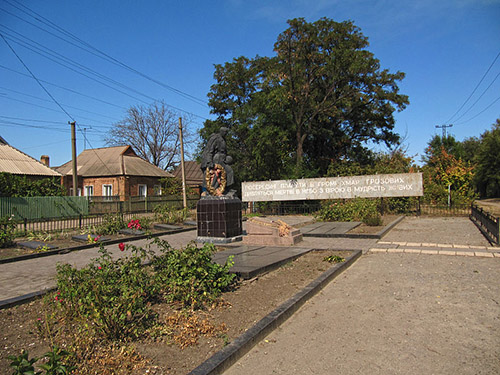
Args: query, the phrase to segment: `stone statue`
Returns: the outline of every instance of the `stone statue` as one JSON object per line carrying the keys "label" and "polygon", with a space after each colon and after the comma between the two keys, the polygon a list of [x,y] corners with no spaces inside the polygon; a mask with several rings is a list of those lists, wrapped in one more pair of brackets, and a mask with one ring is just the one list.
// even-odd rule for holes
{"label": "stone statue", "polygon": [[226,189],[234,183],[234,173],[230,165],[232,162],[232,157],[227,155],[226,143],[225,138],[229,128],[221,127],[218,133],[215,133],[211,135],[203,152],[200,166],[205,178],[202,188],[202,195],[210,195],[219,196],[226,195],[233,192]]}

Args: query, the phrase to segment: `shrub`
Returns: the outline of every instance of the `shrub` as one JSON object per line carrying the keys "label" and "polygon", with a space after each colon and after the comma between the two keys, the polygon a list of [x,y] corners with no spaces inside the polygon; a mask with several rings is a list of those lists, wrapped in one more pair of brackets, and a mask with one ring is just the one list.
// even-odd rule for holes
{"label": "shrub", "polygon": [[57,265],[57,281],[58,291],[53,300],[60,308],[64,316],[83,322],[85,326],[90,327],[109,339],[117,339],[125,337],[137,337],[144,331],[152,316],[148,301],[152,299],[153,287],[152,288],[153,278],[146,268],[141,265],[146,257],[145,252],[140,253],[141,249],[133,248],[137,251],[133,256],[113,260],[101,243],[100,252],[101,256],[89,265],[79,270],[68,264]]}
{"label": "shrub", "polygon": [[127,227],[132,229],[133,228],[143,230],[149,230],[153,223],[153,218],[151,217],[141,217],[133,216],[132,218],[127,225]]}
{"label": "shrub", "polygon": [[220,265],[212,261],[212,254],[217,250],[213,244],[204,244],[203,248],[198,248],[192,243],[183,249],[172,249],[164,242],[157,240],[157,242],[163,250],[163,255],[154,258],[152,263],[156,274],[156,281],[158,285],[164,285],[165,298],[170,302],[180,302],[184,307],[188,307],[194,309],[202,306],[206,303],[213,302],[225,290],[233,283],[235,275],[228,272],[230,268],[234,264],[231,256],[224,265]]}
{"label": "shrub", "polygon": [[[51,303],[55,305],[64,319],[78,323],[81,329],[109,340],[139,337],[154,323],[154,314],[150,304],[163,295],[167,302],[178,303],[183,307],[194,309],[202,307],[207,303],[214,301],[234,281],[235,275],[229,273],[229,269],[233,264],[229,258],[224,265],[215,264],[211,258],[216,246],[208,244],[199,249],[192,243],[184,249],[172,249],[166,241],[157,239],[153,242],[159,247],[160,255],[153,255],[149,251],[130,245],[126,247],[132,250],[132,256],[114,260],[101,243],[100,250],[101,256],[82,269],[77,269],[68,264],[57,265],[57,293],[53,295]],[[143,266],[150,261],[153,267]],[[127,248],[123,246],[118,247],[123,251]]]}
{"label": "shrub", "polygon": [[74,367],[66,365],[62,359],[66,359],[70,353],[55,346],[51,350],[39,358],[29,358],[29,353],[23,350],[20,356],[8,356],[8,359],[11,360],[10,367],[14,370],[13,375],[24,375],[43,374],[39,371],[35,373],[34,364],[43,358],[47,358],[46,362],[39,366],[44,372],[47,375],[66,375],[70,373],[74,370]]}
{"label": "shrub", "polygon": [[365,222],[369,225],[381,219],[378,208],[378,201],[369,199],[356,198],[349,200],[341,200],[325,201],[322,205],[322,207],[318,214],[318,218],[323,221],[360,221]]}
{"label": "shrub", "polygon": [[109,214],[105,215],[101,224],[96,227],[96,232],[101,235],[110,234],[115,234],[125,227],[126,225],[121,214]]}
{"label": "shrub", "polygon": [[14,240],[15,236],[16,223],[12,219],[12,217],[2,217],[4,218],[0,218],[0,248],[3,248],[12,245]]}
{"label": "shrub", "polygon": [[160,223],[166,224],[170,224],[183,223],[187,218],[190,212],[186,209],[177,210],[179,209],[174,209],[167,204],[163,205],[159,205],[154,208],[155,220]]}

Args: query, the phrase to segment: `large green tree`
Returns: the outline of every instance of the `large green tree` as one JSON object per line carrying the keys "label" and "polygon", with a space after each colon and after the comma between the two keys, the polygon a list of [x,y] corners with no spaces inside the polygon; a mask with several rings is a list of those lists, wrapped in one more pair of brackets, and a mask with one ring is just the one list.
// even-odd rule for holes
{"label": "large green tree", "polygon": [[475,182],[481,197],[500,197],[500,119],[497,119],[491,130],[485,132],[481,135],[479,148],[478,148],[475,161],[476,161],[476,169]]}
{"label": "large green tree", "polygon": [[399,137],[394,131],[394,112],[405,108],[408,103],[408,97],[399,93],[398,82],[404,78],[403,72],[391,73],[380,68],[380,63],[368,49],[368,40],[351,21],[339,22],[324,18],[312,23],[300,18],[287,21],[290,27],[279,35],[274,47],[276,55],[272,57],[236,58],[231,62],[215,66],[214,77],[216,81],[208,95],[212,113],[218,116],[216,120],[206,122],[200,136],[205,139],[221,125],[230,128],[228,143],[229,154],[235,147],[236,171],[242,173],[241,178],[248,180],[257,179],[299,177],[311,177],[325,174],[331,162],[343,158],[353,159],[367,157],[369,142],[384,143],[388,146],[399,144]]}
{"label": "large green tree", "polygon": [[424,154],[422,157],[422,161],[426,164],[428,164],[435,160],[434,156],[440,153],[443,148],[448,154],[453,156],[457,159],[464,159],[466,152],[463,142],[457,141],[453,135],[448,135],[444,138],[438,135],[434,135],[429,142]]}

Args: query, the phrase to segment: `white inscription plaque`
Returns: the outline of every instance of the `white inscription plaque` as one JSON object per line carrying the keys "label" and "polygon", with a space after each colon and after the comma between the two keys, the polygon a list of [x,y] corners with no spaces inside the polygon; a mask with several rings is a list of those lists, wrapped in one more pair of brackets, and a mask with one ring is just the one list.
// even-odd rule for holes
{"label": "white inscription plaque", "polygon": [[393,174],[321,178],[294,180],[286,180],[247,182],[242,182],[242,202],[271,201],[311,200],[330,199],[346,199],[359,197],[366,198],[423,196],[423,190],[422,173],[408,173],[404,174]]}

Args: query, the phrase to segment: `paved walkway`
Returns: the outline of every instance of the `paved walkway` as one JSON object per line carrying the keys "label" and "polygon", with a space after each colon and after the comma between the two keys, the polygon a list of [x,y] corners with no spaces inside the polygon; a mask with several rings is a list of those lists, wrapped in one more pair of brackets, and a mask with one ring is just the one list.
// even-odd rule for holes
{"label": "paved walkway", "polygon": [[[467,218],[443,218],[433,219],[408,217],[395,227],[380,241],[372,239],[328,238],[304,237],[303,241],[283,253],[281,257],[292,257],[311,249],[360,250],[364,252],[407,253],[474,256],[483,257],[498,257],[500,253],[500,248],[491,247],[481,234]],[[56,267],[58,263],[68,263],[76,267],[83,267],[91,260],[99,256],[97,247],[68,253],[4,264],[0,264],[0,302],[49,289],[55,287]],[[196,239],[196,230],[163,236],[162,239],[168,241],[172,247],[177,248],[182,247]],[[311,223],[312,217],[296,216],[287,217],[267,217],[271,220],[280,218],[293,226],[304,227]],[[250,259],[253,263],[257,257],[238,257],[236,266],[246,268]],[[118,245],[110,245],[106,248],[116,257],[125,255],[119,251]],[[270,248],[267,255],[270,262],[277,256],[271,254],[284,249],[276,249]],[[130,243],[138,246],[146,246],[147,240],[139,240]],[[261,247],[254,247],[259,257],[263,255]],[[261,264],[266,263],[264,257]]]}
{"label": "paved walkway", "polygon": [[[0,264],[0,306],[27,295],[38,293],[55,287],[56,268],[58,263],[67,263],[78,268],[82,267],[99,256],[98,247],[67,253],[3,264]],[[344,239],[336,241],[329,239],[318,239],[308,238],[293,248],[268,248],[263,251],[261,246],[250,249],[258,256],[247,257],[241,256],[235,258],[235,267],[240,267],[239,271],[247,272],[249,276],[254,274],[249,269],[264,268],[275,262],[277,257],[280,257],[284,260],[289,259],[312,249],[331,249],[362,250],[374,245],[377,241],[371,240],[362,240]],[[174,248],[184,247],[190,242],[196,240],[196,230],[162,236],[161,239],[165,240]],[[296,216],[282,218],[292,225],[300,226],[311,221],[312,217]],[[105,246],[114,258],[127,255],[119,250],[118,244]],[[148,240],[139,240],[126,243],[142,247],[148,244]],[[225,256],[230,255],[235,252],[229,249]],[[157,251],[156,246],[151,246],[152,251]],[[249,251],[239,249],[242,254]],[[268,217],[273,220],[279,217]],[[258,264],[254,262],[260,257]]]}

